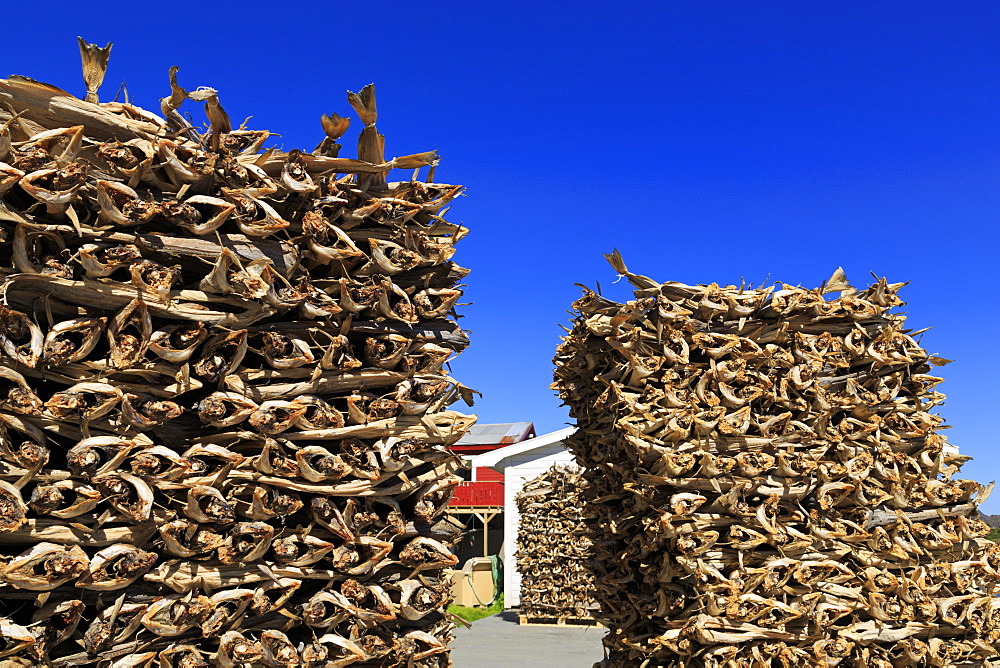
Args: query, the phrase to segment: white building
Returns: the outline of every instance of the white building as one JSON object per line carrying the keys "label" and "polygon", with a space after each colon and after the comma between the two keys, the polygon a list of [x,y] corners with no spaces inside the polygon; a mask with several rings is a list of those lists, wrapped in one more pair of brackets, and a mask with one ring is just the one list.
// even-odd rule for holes
{"label": "white building", "polygon": [[555,464],[576,464],[575,458],[567,449],[564,440],[576,430],[572,426],[564,429],[472,457],[471,462],[472,467],[488,467],[504,473],[504,538],[500,555],[504,565],[504,587],[506,608],[519,605],[521,576],[516,567],[516,541],[520,518],[514,499],[525,483],[539,476]]}

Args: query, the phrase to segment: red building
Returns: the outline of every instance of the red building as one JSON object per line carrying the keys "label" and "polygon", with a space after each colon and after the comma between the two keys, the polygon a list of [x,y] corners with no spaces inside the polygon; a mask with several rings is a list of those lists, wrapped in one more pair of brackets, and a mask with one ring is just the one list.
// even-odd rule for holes
{"label": "red building", "polygon": [[[449,514],[467,516],[470,529],[481,529],[470,531],[470,543],[463,552],[469,550],[486,555],[492,554],[489,548],[499,548],[499,544],[491,544],[502,540],[502,528],[492,529],[489,522],[503,511],[504,501],[503,474],[489,467],[479,467],[471,469],[461,469],[458,474],[467,480],[459,484],[449,505]],[[451,449],[465,459],[530,439],[536,436],[534,425],[530,422],[486,424],[475,424]],[[490,537],[494,532],[498,536]]]}

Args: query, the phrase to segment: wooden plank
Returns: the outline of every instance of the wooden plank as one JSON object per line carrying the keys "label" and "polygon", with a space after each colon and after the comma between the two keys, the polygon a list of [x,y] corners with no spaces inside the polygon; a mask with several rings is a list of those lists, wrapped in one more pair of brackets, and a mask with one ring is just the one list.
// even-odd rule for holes
{"label": "wooden plank", "polygon": [[604,628],[603,624],[592,618],[572,618],[538,617],[518,615],[519,626],[577,627],[582,628],[595,627]]}

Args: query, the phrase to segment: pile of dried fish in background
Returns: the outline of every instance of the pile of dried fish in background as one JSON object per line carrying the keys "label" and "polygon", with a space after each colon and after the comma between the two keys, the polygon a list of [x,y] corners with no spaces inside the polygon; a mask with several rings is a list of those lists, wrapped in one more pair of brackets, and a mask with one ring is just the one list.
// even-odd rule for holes
{"label": "pile of dried fish in background", "polygon": [[583,490],[586,484],[578,468],[553,465],[549,470],[525,484],[515,500],[520,516],[517,539],[516,561],[521,578],[520,608],[522,618],[591,619],[591,613],[597,606],[593,599],[593,577],[587,565],[592,556],[592,546],[583,521]]}
{"label": "pile of dried fish in background", "polygon": [[[441,516],[455,482],[456,459],[448,449],[475,419],[444,408],[469,391],[449,377],[442,366],[468,342],[451,317],[465,270],[450,260],[465,229],[444,221],[442,211],[462,188],[432,183],[435,153],[384,160],[372,86],[347,97],[362,121],[358,159],[339,158],[337,139],[349,128],[347,118],[323,116],[326,137],[313,153],[261,150],[270,133],[232,128],[214,90],[184,91],[170,72],[171,95],[160,102],[163,118],[130,104],[96,102],[109,51],[81,42],[88,101],[25,78],[0,79],[0,292],[0,551],[0,658],[17,665],[237,666],[449,665],[446,569],[455,563]],[[211,127],[197,131],[177,109],[185,99],[204,101]],[[389,169],[428,167],[427,179],[386,184]]]}
{"label": "pile of dried fish in background", "polygon": [[629,272],[616,251],[608,260],[635,286],[635,299],[621,305],[588,291],[574,304],[579,316],[558,350],[555,386],[579,423],[569,445],[589,478],[588,509],[595,547],[597,617],[608,626],[606,666],[982,666],[998,654],[1000,607],[994,594],[1000,574],[1000,547],[981,538],[989,531],[975,511],[988,492],[975,482],[954,478],[965,460],[940,432],[942,419],[929,411],[944,400],[930,367],[946,363],[923,350],[897,313],[899,285],[880,280],[861,292],[850,287],[840,271],[816,291],[790,286],[756,289],[658,282]]}

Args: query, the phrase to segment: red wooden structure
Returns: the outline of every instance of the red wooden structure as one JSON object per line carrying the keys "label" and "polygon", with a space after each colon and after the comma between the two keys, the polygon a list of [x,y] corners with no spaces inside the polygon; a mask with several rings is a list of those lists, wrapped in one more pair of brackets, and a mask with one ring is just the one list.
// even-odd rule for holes
{"label": "red wooden structure", "polygon": [[483,481],[479,482],[463,482],[456,487],[451,506],[470,506],[475,507],[504,506],[504,486],[502,482],[490,481]]}
{"label": "red wooden structure", "polygon": [[[448,513],[455,515],[472,515],[482,523],[483,543],[483,556],[489,556],[489,521],[504,512],[504,474],[489,467],[477,467],[471,472],[473,480],[460,483],[457,487],[448,507]],[[531,422],[474,425],[451,449],[457,454],[470,457],[520,442],[536,436],[534,426]]]}

